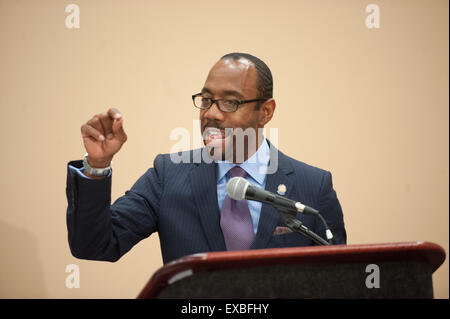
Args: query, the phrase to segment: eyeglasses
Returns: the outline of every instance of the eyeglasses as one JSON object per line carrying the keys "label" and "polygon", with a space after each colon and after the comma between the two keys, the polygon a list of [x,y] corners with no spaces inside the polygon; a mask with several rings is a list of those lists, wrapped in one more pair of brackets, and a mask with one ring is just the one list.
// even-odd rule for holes
{"label": "eyeglasses", "polygon": [[219,110],[223,112],[234,112],[243,104],[259,101],[264,101],[268,99],[258,99],[242,100],[220,99],[215,99],[203,97],[201,92],[197,94],[191,96],[195,107],[205,110],[210,108],[214,103],[218,106]]}

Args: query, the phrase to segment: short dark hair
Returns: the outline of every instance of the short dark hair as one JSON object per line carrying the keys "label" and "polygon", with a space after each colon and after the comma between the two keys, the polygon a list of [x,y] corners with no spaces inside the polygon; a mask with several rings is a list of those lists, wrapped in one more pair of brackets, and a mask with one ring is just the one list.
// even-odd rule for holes
{"label": "short dark hair", "polygon": [[252,62],[255,67],[257,74],[257,87],[259,95],[257,98],[264,99],[269,99],[273,97],[273,81],[272,74],[268,66],[260,59],[248,53],[243,53],[236,52],[223,55],[220,60],[228,59],[237,60],[244,58]]}

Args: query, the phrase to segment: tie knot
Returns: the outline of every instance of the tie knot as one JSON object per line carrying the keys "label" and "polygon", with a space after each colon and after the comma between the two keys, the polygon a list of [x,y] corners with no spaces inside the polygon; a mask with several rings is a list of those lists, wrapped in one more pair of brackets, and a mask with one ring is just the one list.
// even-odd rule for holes
{"label": "tie knot", "polygon": [[231,168],[229,172],[230,172],[231,177],[240,177],[245,178],[247,176],[247,172],[245,170],[238,166],[234,166],[236,167]]}

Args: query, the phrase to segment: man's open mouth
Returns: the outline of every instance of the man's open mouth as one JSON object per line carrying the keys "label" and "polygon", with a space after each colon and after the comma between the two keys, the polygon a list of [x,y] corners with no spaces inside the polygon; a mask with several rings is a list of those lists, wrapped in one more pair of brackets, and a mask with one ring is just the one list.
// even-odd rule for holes
{"label": "man's open mouth", "polygon": [[229,139],[230,134],[227,134],[229,130],[215,128],[211,127],[206,127],[203,133],[203,138],[206,144],[210,146],[221,146],[223,141],[227,140],[228,137]]}

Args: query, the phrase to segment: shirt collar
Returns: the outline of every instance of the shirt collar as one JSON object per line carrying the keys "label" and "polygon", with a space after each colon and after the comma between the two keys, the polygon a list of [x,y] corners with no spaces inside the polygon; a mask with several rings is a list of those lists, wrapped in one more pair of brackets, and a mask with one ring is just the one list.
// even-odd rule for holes
{"label": "shirt collar", "polygon": [[257,151],[248,159],[244,163],[238,164],[233,163],[226,161],[218,161],[218,167],[217,182],[219,182],[231,168],[235,166],[239,166],[243,169],[255,180],[260,184],[263,184],[265,179],[270,157],[270,151],[268,143],[265,137],[263,137],[263,141]]}

